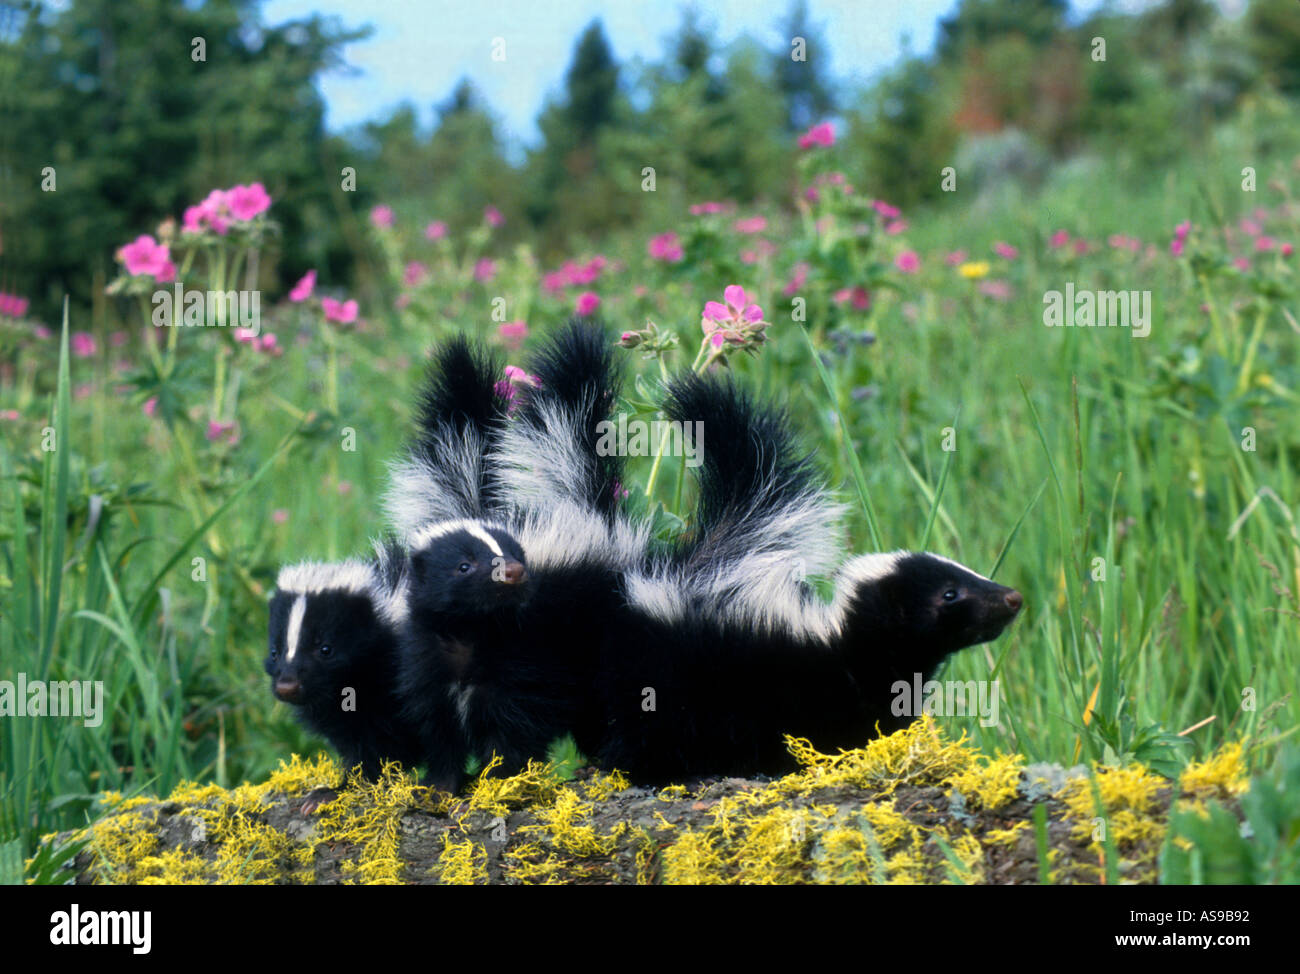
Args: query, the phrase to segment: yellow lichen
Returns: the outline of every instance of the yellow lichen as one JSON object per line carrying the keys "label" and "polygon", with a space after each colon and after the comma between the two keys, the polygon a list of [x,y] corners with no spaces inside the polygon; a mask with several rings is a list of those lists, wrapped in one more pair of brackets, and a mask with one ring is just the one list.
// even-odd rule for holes
{"label": "yellow lichen", "polygon": [[996,811],[1016,798],[1024,759],[1020,754],[1007,754],[991,758],[981,755],[969,766],[957,772],[949,779],[952,788],[960,792],[970,805],[992,811]]}
{"label": "yellow lichen", "polygon": [[1223,746],[1203,762],[1189,764],[1180,777],[1181,790],[1197,798],[1231,798],[1242,794],[1250,788],[1243,757],[1243,750],[1240,742],[1233,742]]}
{"label": "yellow lichen", "polygon": [[481,844],[470,839],[456,839],[449,835],[443,835],[444,846],[438,861],[439,878],[443,884],[454,885],[474,885],[486,882],[488,878],[487,867],[487,852]]}
{"label": "yellow lichen", "polygon": [[984,837],[986,842],[991,845],[1014,845],[1018,842],[1020,835],[1028,832],[1030,828],[1030,821],[1022,820],[1005,829],[989,830]]}

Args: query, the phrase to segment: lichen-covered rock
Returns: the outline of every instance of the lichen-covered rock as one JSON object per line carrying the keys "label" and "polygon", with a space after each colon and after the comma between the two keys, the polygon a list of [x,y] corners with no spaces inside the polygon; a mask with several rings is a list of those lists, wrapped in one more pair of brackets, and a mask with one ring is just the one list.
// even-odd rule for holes
{"label": "lichen-covered rock", "polygon": [[[490,765],[462,798],[429,791],[393,765],[376,784],[353,779],[315,813],[303,815],[304,799],[315,790],[339,783],[340,769],[330,758],[291,759],[259,786],[182,785],[164,800],[103,796],[110,813],[83,831],[58,837],[61,841],[90,840],[76,860],[78,883],[1007,883],[1123,881],[1153,882],[1171,803],[1194,808],[1210,797],[1231,802],[1247,787],[1240,745],[1229,745],[1173,782],[1139,766],[1063,770],[1053,766],[1026,766],[1021,755],[986,756],[961,739],[951,741],[926,717],[905,730],[837,755],[820,754],[802,739],[788,742],[803,770],[776,780],[715,779],[658,790],[630,786],[618,772],[561,781],[549,765],[534,763],[516,777],[498,778]],[[1118,861],[1106,869],[1108,849]]]}

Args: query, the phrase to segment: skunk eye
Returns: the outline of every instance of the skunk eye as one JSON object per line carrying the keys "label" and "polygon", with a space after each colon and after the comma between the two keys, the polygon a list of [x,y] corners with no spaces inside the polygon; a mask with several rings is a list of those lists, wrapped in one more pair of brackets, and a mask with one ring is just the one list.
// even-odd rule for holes
{"label": "skunk eye", "polygon": [[318,650],[318,654],[323,657],[327,657],[331,655],[332,651],[331,647],[326,644],[322,644]]}
{"label": "skunk eye", "polygon": [[952,602],[957,600],[959,596],[958,590],[956,588],[945,591],[942,597],[945,602]]}
{"label": "skunk eye", "polygon": [[467,562],[462,562],[458,567],[458,571],[463,574],[468,573],[471,569],[471,565]]}

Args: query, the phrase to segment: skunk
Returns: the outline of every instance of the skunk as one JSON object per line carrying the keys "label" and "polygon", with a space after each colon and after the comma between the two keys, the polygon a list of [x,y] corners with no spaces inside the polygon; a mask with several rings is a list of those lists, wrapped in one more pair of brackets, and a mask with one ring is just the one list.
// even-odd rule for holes
{"label": "skunk", "polygon": [[[376,778],[385,759],[414,767],[425,752],[408,718],[398,688],[400,665],[399,640],[407,612],[408,566],[406,551],[394,543],[377,544],[373,561],[307,562],[282,569],[270,604],[269,651],[264,667],[271,677],[274,696],[295,706],[299,721],[334,745],[348,767],[359,763],[366,778]],[[505,404],[495,387],[500,363],[459,337],[436,350],[418,401],[419,435],[395,470],[388,502],[406,519],[477,515],[495,507],[495,481],[483,458],[505,417]],[[450,789],[457,776],[428,774],[425,782]],[[454,719],[440,730],[448,738],[460,733]]]}
{"label": "skunk", "polygon": [[[470,756],[485,760],[499,755],[505,775],[518,772],[529,758],[544,757],[550,741],[584,724],[583,710],[605,614],[592,611],[593,604],[613,603],[618,594],[616,571],[585,558],[525,568],[522,544],[503,525],[480,521],[455,521],[433,525],[411,540],[409,614],[402,631],[400,685],[405,719],[423,746],[422,757],[430,778],[454,785]],[[525,520],[523,537],[530,536]]]}
{"label": "skunk", "polygon": [[[411,570],[410,612],[402,631],[400,680],[405,716],[424,744],[423,758],[431,776],[450,781],[471,757],[501,756],[506,774],[519,770],[529,757],[544,757],[549,743],[579,724],[604,615],[592,606],[617,603],[619,571],[644,563],[649,542],[648,528],[620,515],[617,505],[623,459],[597,450],[598,426],[617,402],[619,378],[610,344],[597,327],[572,323],[546,344],[530,364],[537,386],[522,390],[512,422],[484,424],[488,455],[480,476],[496,490],[492,503],[479,504],[488,517],[461,516],[396,527],[407,532]],[[398,498],[441,496],[426,466],[408,464],[398,470]],[[390,504],[390,517],[406,517],[415,505]],[[424,429],[421,440],[438,439],[437,430]],[[421,516],[439,506],[428,502],[417,510]]]}
{"label": "skunk", "polygon": [[599,733],[576,742],[602,766],[620,769],[638,781],[659,783],[700,775],[783,774],[796,768],[782,736],[806,737],[821,751],[860,746],[869,738],[907,726],[918,714],[894,704],[896,681],[928,680],[949,654],[996,638],[1020,611],[1022,595],[939,555],[901,552],[852,558],[838,575],[834,602],[828,606],[806,592],[759,618],[749,608],[663,599],[631,606],[602,650],[596,690],[602,708]]}
{"label": "skunk", "polygon": [[295,707],[296,716],[308,729],[326,738],[338,751],[346,768],[359,764],[365,777],[376,779],[385,759],[411,764],[420,756],[416,738],[400,718],[396,682],[398,662],[398,633],[406,612],[407,569],[405,553],[391,544],[378,543],[373,559],[325,563],[306,562],[281,569],[269,607],[269,650],[263,667],[271,678],[273,696]]}

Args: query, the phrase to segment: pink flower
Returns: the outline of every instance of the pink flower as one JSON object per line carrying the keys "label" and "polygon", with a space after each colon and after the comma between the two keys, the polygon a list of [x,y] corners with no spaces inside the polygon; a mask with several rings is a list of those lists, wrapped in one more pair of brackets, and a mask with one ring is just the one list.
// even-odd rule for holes
{"label": "pink flower", "polygon": [[1248,219],[1244,219],[1240,222],[1240,226],[1243,232],[1253,237],[1262,233],[1262,226],[1253,220]]}
{"label": "pink flower", "polygon": [[262,336],[260,342],[260,349],[264,352],[272,353],[278,351],[277,338],[273,333],[269,333]]}
{"label": "pink flower", "polygon": [[496,270],[495,262],[490,259],[484,258],[476,261],[474,272],[474,277],[477,281],[486,283],[491,281],[495,274]]}
{"label": "pink flower", "polygon": [[873,209],[882,217],[889,220],[898,219],[901,215],[901,211],[899,208],[881,200],[873,200],[872,205]]}
{"label": "pink flower", "polygon": [[1294,251],[1294,247],[1290,242],[1281,244],[1280,252],[1282,256],[1287,257],[1291,256]]}
{"label": "pink flower", "polygon": [[1174,257],[1182,256],[1185,250],[1185,240],[1181,237],[1175,237],[1170,244],[1170,252]]}
{"label": "pink flower", "polygon": [[96,340],[92,334],[85,332],[76,332],[71,335],[70,344],[73,355],[79,358],[88,358],[97,354],[98,349]]}
{"label": "pink flower", "polygon": [[1244,257],[1234,258],[1233,265],[1241,271],[1245,272],[1250,270],[1250,263],[1248,259]]}
{"label": "pink flower", "polygon": [[967,250],[960,249],[949,253],[945,257],[945,263],[949,266],[958,266],[967,262],[968,256]]}
{"label": "pink flower", "polygon": [[289,512],[285,509],[280,508],[273,510],[271,516],[273,523],[279,524],[283,524],[287,522],[289,518]]}
{"label": "pink flower", "polygon": [[791,279],[783,289],[783,295],[788,297],[794,295],[803,287],[806,282],[809,270],[809,265],[805,262],[799,262],[793,269],[793,274]]}
{"label": "pink flower", "polygon": [[690,206],[689,211],[692,215],[707,215],[716,214],[724,212],[727,208],[726,204],[717,202],[705,202]]}
{"label": "pink flower", "polygon": [[8,421],[17,421],[22,417],[19,411],[15,409],[9,409],[7,410],[0,411],[0,419]]}
{"label": "pink flower", "polygon": [[835,132],[833,126],[828,121],[814,125],[805,133],[799,137],[798,144],[801,149],[808,149],[815,146],[830,147],[835,143]]}
{"label": "pink flower", "polygon": [[600,297],[594,292],[590,291],[585,291],[579,295],[576,304],[576,313],[581,316],[588,316],[594,313],[599,308],[601,301]]}
{"label": "pink flower", "polygon": [[310,297],[313,292],[316,281],[317,274],[314,269],[308,271],[294,286],[288,294],[290,302],[299,303]]}
{"label": "pink flower", "polygon": [[898,255],[895,260],[895,266],[901,272],[910,274],[915,273],[920,269],[920,262],[919,257],[915,251],[909,250]]}
{"label": "pink flower", "polygon": [[494,206],[488,205],[484,211],[484,219],[488,225],[495,228],[503,225],[505,221],[503,216],[499,210]]}
{"label": "pink flower", "polygon": [[514,408],[517,387],[537,387],[540,383],[537,377],[528,374],[521,368],[509,365],[504,368],[505,378],[497,382],[494,387],[496,394],[510,403],[510,411]]}
{"label": "pink flower", "polygon": [[120,248],[116,256],[124,263],[128,273],[133,276],[146,275],[153,276],[157,282],[168,282],[175,278],[176,269],[170,259],[168,246],[159,243],[150,235],[140,235],[135,241]]}
{"label": "pink flower", "polygon": [[349,324],[356,320],[358,312],[358,304],[354,298],[341,303],[334,298],[322,298],[321,304],[325,319],[343,324]]}
{"label": "pink flower", "polygon": [[426,240],[438,240],[444,238],[447,233],[447,226],[445,222],[441,221],[433,221],[426,226],[425,231]]}
{"label": "pink flower", "polygon": [[760,233],[767,228],[767,221],[765,217],[760,215],[735,221],[734,228],[737,232],[744,234],[751,234]]}
{"label": "pink flower", "polygon": [[725,304],[713,301],[707,302],[702,313],[701,327],[709,343],[715,348],[720,349],[726,344],[744,347],[756,346],[765,341],[765,331],[767,324],[763,319],[763,310],[756,304],[748,302],[744,289],[739,285],[730,285],[724,291]]}
{"label": "pink flower", "polygon": [[984,280],[979,283],[978,290],[985,295],[998,300],[1008,300],[1011,295],[1011,288],[1009,282],[1002,280]]}
{"label": "pink flower", "polygon": [[1017,258],[1019,253],[1017,248],[1004,242],[998,241],[994,246],[994,253],[998,256],[1008,260],[1013,260]]}
{"label": "pink flower", "polygon": [[1175,238],[1181,240],[1185,239],[1188,235],[1192,227],[1190,220],[1186,220],[1179,224],[1175,228]]}
{"label": "pink flower", "polygon": [[[214,420],[210,420],[207,425],[206,432],[206,437],[210,442],[215,442],[228,434],[233,434],[234,426],[234,422],[219,422]],[[227,437],[230,442],[235,442],[237,436],[231,435]]]}
{"label": "pink flower", "polygon": [[234,332],[234,337],[238,343],[251,345],[255,344],[257,338],[256,334],[252,329],[244,328],[237,328]]}
{"label": "pink flower", "polygon": [[1276,241],[1271,236],[1261,235],[1256,238],[1255,243],[1255,247],[1256,251],[1265,252],[1272,251],[1276,246]]}
{"label": "pink flower", "polygon": [[1049,239],[1049,245],[1054,249],[1059,249],[1068,245],[1070,241],[1070,234],[1066,231],[1062,229],[1053,233]]}
{"label": "pink flower", "polygon": [[238,221],[247,222],[269,209],[272,202],[263,185],[259,182],[247,186],[237,185],[227,192],[227,204],[232,217]]}
{"label": "pink flower", "polygon": [[0,292],[0,316],[11,316],[18,319],[24,315],[29,305],[28,299]]}
{"label": "pink flower", "polygon": [[408,288],[416,285],[425,277],[426,269],[424,265],[417,261],[410,261],[405,265],[403,276],[403,282]]}
{"label": "pink flower", "polygon": [[908,222],[901,220],[892,220],[887,223],[884,228],[887,235],[897,235],[905,232],[908,228]]}
{"label": "pink flower", "polygon": [[833,300],[839,305],[850,301],[854,310],[865,311],[870,308],[870,294],[865,288],[859,286],[852,288],[844,288],[834,293]]}
{"label": "pink flower", "polygon": [[394,224],[394,215],[391,207],[381,204],[373,207],[370,212],[369,217],[373,226],[377,228],[391,228]]}
{"label": "pink flower", "polygon": [[517,351],[522,344],[528,332],[526,321],[519,320],[501,323],[498,328],[498,335],[506,346],[512,351]]}
{"label": "pink flower", "polygon": [[648,245],[649,256],[655,259],[670,262],[676,262],[683,259],[684,251],[675,232],[670,231],[651,238]]}

